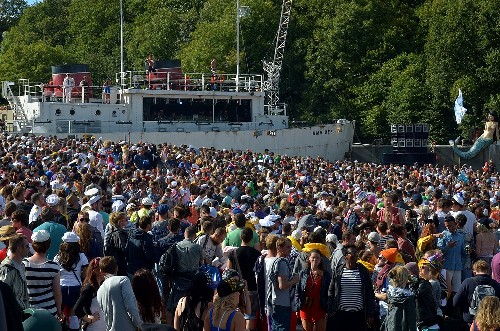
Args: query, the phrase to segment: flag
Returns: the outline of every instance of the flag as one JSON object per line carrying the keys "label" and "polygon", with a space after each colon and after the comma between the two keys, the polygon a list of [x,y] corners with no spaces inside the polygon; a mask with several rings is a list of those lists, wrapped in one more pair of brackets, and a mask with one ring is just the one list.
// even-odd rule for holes
{"label": "flag", "polygon": [[459,93],[458,96],[455,101],[454,110],[457,124],[460,124],[465,113],[466,113],[467,109],[463,107],[463,99],[461,89],[459,89]]}

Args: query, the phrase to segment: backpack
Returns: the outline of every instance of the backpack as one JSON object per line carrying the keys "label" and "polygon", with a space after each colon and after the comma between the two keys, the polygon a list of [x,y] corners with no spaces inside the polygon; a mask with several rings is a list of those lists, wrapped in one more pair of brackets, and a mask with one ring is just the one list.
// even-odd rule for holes
{"label": "backpack", "polygon": [[167,250],[161,257],[159,263],[159,269],[160,273],[167,277],[171,277],[176,275],[178,271],[178,265],[177,244],[172,244]]}
{"label": "backpack", "polygon": [[482,299],[487,296],[496,296],[495,291],[495,289],[490,285],[486,284],[482,284],[476,286],[473,293],[469,308],[469,314],[472,315],[476,315],[477,311],[477,310]]}

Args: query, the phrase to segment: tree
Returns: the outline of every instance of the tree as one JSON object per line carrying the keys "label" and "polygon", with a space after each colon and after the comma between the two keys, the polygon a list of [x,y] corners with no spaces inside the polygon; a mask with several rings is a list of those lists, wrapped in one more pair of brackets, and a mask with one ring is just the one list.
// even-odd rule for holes
{"label": "tree", "polygon": [[0,43],[3,38],[3,33],[13,26],[17,23],[24,10],[27,6],[27,2],[24,0],[0,0]]}

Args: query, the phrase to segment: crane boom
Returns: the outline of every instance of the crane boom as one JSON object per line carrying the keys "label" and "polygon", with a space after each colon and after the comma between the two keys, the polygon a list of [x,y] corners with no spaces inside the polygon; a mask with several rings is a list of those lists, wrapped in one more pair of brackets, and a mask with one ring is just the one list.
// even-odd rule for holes
{"label": "crane boom", "polygon": [[264,61],[264,70],[267,74],[267,79],[264,83],[264,89],[266,92],[266,107],[269,113],[279,113],[284,110],[278,106],[279,98],[279,88],[280,76],[285,48],[292,4],[292,0],[283,0],[279,25],[276,37],[275,47],[273,61],[271,62]]}

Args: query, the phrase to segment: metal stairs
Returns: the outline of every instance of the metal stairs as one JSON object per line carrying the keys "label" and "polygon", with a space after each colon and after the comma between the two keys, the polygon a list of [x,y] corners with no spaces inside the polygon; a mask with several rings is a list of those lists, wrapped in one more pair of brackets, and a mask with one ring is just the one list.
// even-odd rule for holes
{"label": "metal stairs", "polygon": [[2,81],[2,97],[6,99],[8,102],[13,114],[13,129],[15,132],[26,133],[31,131],[31,124],[27,117],[22,105],[19,99],[13,92],[11,86],[14,86],[14,82],[6,81]]}

